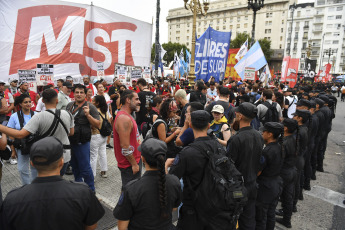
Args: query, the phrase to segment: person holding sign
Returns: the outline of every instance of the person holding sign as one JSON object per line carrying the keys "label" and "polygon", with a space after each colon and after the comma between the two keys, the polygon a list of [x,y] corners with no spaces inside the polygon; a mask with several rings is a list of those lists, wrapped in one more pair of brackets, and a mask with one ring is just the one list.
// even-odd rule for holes
{"label": "person holding sign", "polygon": [[[41,97],[38,94],[33,91],[29,90],[29,87],[27,82],[20,82],[19,87],[19,89],[17,93],[13,95],[14,97],[15,98],[21,95],[22,94],[28,94],[31,99],[31,110],[34,111],[36,110],[36,108],[38,100]],[[17,110],[19,110],[18,107]]]}

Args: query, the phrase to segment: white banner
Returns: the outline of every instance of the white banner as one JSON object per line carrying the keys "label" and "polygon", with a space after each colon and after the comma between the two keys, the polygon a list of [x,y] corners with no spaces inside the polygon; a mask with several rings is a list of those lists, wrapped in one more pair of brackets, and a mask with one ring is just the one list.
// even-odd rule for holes
{"label": "white banner", "polygon": [[39,1],[35,0],[0,0],[0,13],[3,17],[0,21],[0,79],[6,81],[10,78],[18,78],[17,69],[35,69],[37,63],[54,64],[54,80],[70,75],[76,80],[82,79],[82,75],[97,76],[97,62],[104,62],[104,75],[113,75],[115,63],[120,63],[132,66],[147,66],[150,62],[152,39],[152,25],[99,7],[74,3],[52,0]]}

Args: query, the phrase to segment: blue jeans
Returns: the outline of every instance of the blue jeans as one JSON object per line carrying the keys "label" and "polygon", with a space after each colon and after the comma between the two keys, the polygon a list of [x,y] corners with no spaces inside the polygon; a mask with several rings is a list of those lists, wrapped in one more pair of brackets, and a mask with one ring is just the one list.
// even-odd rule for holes
{"label": "blue jeans", "polygon": [[[21,150],[17,149],[16,148],[17,156],[17,166],[22,182],[23,185],[30,184],[31,184],[32,180],[34,180],[37,176],[37,171],[30,163],[30,155],[23,155],[21,154]],[[31,170],[31,174],[30,172]]]}
{"label": "blue jeans", "polygon": [[84,182],[89,186],[92,191],[95,191],[94,182],[94,178],[92,170],[90,164],[90,142],[86,142],[88,143],[71,144],[71,157],[70,164],[72,167],[72,169],[75,179],[76,182]]}

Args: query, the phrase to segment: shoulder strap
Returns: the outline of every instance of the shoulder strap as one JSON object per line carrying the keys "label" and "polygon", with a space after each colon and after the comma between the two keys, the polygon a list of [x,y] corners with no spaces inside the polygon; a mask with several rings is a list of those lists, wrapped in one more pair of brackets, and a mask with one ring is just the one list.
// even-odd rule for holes
{"label": "shoulder strap", "polygon": [[[56,113],[52,112],[51,110],[45,110],[48,112],[54,115],[54,117],[55,115],[54,120],[56,119],[59,123],[60,122],[64,129],[67,135],[69,134],[68,130],[63,122],[60,117],[61,112],[58,108],[56,111]],[[55,133],[57,126],[56,124],[56,127],[53,133],[51,134],[53,135]],[[57,114],[55,114],[58,113],[58,117]]]}
{"label": "shoulder strap", "polygon": [[24,126],[24,118],[22,112],[22,110],[19,110],[17,113],[18,119],[20,124],[21,130]]}
{"label": "shoulder strap", "polygon": [[[43,138],[48,136],[53,130],[53,128],[55,133],[55,126],[57,125],[57,121],[56,114],[54,114],[54,119],[50,127],[41,137]],[[53,135],[53,134],[54,133],[50,134]],[[48,109],[47,111],[49,111]]]}

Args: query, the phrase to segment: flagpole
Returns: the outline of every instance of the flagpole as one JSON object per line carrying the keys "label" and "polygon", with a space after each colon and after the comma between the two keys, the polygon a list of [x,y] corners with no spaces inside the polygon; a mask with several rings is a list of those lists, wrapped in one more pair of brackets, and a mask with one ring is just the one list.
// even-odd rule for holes
{"label": "flagpole", "polygon": [[157,0],[156,15],[156,30],[155,47],[155,76],[157,79],[158,75],[158,68],[160,57],[160,52],[159,35],[159,24],[160,6],[160,0]]}

